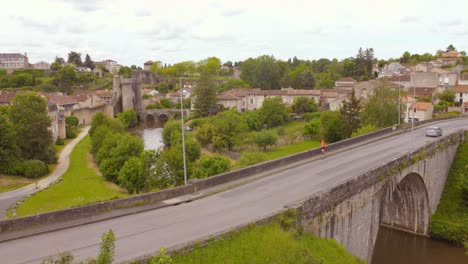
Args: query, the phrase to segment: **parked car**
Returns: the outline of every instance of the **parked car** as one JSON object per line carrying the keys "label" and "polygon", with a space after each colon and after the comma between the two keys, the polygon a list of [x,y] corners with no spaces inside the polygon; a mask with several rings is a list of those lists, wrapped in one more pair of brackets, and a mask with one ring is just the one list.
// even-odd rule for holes
{"label": "parked car", "polygon": [[429,127],[426,131],[426,136],[431,137],[437,137],[442,136],[442,129],[438,127]]}

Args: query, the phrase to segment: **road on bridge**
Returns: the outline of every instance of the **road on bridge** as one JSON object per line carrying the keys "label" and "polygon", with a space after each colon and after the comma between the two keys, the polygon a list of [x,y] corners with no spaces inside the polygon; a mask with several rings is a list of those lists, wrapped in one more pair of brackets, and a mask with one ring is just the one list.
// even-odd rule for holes
{"label": "road on bridge", "polygon": [[[64,251],[70,251],[79,259],[97,256],[102,233],[112,229],[116,236],[116,261],[122,261],[154,253],[161,247],[169,247],[204,237],[264,217],[280,210],[286,205],[302,199],[317,192],[331,187],[409,152],[437,139],[425,137],[425,127],[415,129],[414,135],[404,133],[350,149],[327,154],[322,158],[282,171],[278,171],[272,175],[233,189],[229,190],[192,202],[76,227],[0,243],[1,263],[36,263],[47,256]],[[446,134],[468,127],[468,119],[451,120],[430,124],[440,126]]]}

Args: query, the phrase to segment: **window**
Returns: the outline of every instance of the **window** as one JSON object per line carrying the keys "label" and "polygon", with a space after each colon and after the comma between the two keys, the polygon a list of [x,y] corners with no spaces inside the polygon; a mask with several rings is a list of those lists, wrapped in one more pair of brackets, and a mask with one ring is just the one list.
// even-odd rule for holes
{"label": "window", "polygon": [[253,104],[253,99],[251,97],[250,101],[250,104]]}

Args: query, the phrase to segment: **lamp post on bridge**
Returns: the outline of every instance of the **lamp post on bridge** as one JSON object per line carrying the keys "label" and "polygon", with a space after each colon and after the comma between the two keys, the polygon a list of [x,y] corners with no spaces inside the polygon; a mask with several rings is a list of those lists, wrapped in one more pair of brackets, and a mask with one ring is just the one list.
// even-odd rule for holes
{"label": "lamp post on bridge", "polygon": [[183,158],[184,176],[184,184],[187,185],[187,178],[186,165],[185,146],[185,140],[184,133],[185,129],[184,122],[183,101],[183,96],[182,81],[183,77],[180,77],[179,80],[180,91],[181,109],[181,121],[182,139],[182,146]]}

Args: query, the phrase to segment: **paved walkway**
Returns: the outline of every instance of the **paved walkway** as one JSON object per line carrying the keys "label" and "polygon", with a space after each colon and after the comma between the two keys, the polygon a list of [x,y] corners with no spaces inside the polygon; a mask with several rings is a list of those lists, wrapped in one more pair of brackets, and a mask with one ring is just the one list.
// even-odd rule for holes
{"label": "paved walkway", "polygon": [[65,173],[69,166],[69,157],[72,151],[79,141],[84,138],[87,134],[89,130],[90,126],[85,126],[82,130],[79,135],[65,146],[61,152],[58,161],[58,163],[54,170],[49,176],[34,183],[18,189],[14,190],[8,192],[0,193],[0,220],[6,219],[6,214],[7,210],[15,201],[19,200],[28,195],[34,193],[47,187],[61,177]]}

